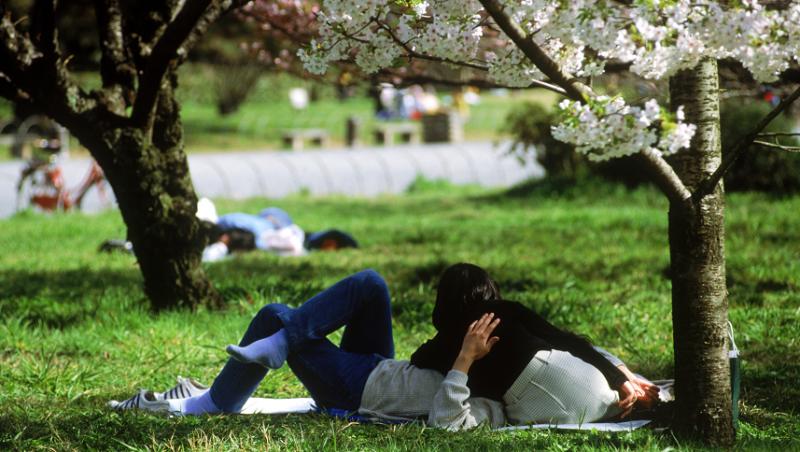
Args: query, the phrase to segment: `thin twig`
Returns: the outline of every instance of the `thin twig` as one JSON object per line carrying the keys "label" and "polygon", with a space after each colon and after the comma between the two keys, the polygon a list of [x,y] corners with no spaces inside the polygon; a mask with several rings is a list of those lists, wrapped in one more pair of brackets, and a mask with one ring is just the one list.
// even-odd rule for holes
{"label": "thin twig", "polygon": [[756,137],[763,138],[768,138],[789,137],[795,137],[800,136],[800,132],[765,132],[763,133],[759,133]]}
{"label": "thin twig", "polygon": [[483,71],[487,71],[488,67],[482,65],[445,58],[424,54],[417,52],[408,46],[408,44],[399,39],[386,24],[376,20],[375,23],[383,30],[384,30],[395,43],[406,51],[410,57],[431,61],[455,65],[462,66]]}
{"label": "thin twig", "polygon": [[796,153],[800,153],[800,146],[791,146],[783,145],[776,143],[767,142],[763,141],[756,140],[752,142],[754,144],[770,148],[782,150],[789,152]]}

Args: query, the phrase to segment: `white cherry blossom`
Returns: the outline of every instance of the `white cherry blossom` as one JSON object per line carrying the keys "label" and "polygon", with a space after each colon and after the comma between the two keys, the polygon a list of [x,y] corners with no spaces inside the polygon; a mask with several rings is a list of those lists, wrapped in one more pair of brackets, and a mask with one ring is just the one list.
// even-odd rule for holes
{"label": "white cherry blossom", "polygon": [[[704,0],[636,1],[630,5],[608,0],[500,0],[506,12],[566,74],[578,77],[602,75],[607,60],[629,63],[631,71],[646,79],[664,79],[681,70],[693,67],[703,58],[737,59],[759,81],[770,82],[793,63],[800,63],[800,0],[791,1],[782,9],[768,9],[756,0],[723,3]],[[322,73],[330,62],[351,58],[368,73],[392,65],[408,51],[446,61],[487,67],[490,78],[502,85],[525,87],[545,76],[503,33],[483,31],[489,24],[479,2],[472,0],[432,0],[399,2],[395,0],[323,0],[319,39],[298,54],[309,72]],[[619,97],[608,98],[598,97],[584,104],[573,102],[562,104],[563,121],[553,128],[557,138],[574,144],[593,159],[602,160],[649,149],[668,154],[688,146],[696,128],[679,117],[675,120],[652,99],[642,107],[629,105]]]}

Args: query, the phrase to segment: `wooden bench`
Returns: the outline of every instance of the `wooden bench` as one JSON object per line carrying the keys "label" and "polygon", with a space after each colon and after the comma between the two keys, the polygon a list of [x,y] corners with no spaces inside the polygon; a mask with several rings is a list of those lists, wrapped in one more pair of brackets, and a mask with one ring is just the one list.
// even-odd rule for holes
{"label": "wooden bench", "polygon": [[285,147],[289,147],[293,150],[302,150],[306,141],[310,141],[313,144],[322,147],[329,147],[330,143],[329,133],[323,129],[295,129],[291,130],[288,130],[283,133],[283,143]]}
{"label": "wooden bench", "polygon": [[374,132],[376,143],[389,146],[394,144],[394,140],[396,136],[399,136],[402,142],[413,144],[420,144],[420,132],[418,126],[412,123],[386,123],[384,124],[376,124]]}

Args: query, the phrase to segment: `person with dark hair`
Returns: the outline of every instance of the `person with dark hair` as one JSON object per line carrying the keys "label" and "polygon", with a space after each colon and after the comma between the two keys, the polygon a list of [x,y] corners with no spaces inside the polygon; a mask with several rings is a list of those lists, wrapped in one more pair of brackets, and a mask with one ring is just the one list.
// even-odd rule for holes
{"label": "person with dark hair", "polygon": [[[208,390],[188,384],[188,379],[179,380],[179,387],[160,393],[143,390],[126,401],[109,401],[109,407],[116,409],[142,409],[188,415],[240,412],[269,370],[288,365],[310,393],[318,407],[339,409],[388,420],[426,418],[430,425],[454,430],[471,428],[485,422],[495,427],[506,424],[502,403],[468,396],[465,371],[456,370],[444,376],[433,370],[417,368],[406,361],[394,359],[390,299],[386,283],[376,271],[365,270],[344,279],[316,295],[297,308],[279,304],[266,305],[255,315],[238,345],[229,345],[226,350],[231,356]],[[487,315],[466,330],[455,370],[482,358],[495,344],[490,335],[499,322]],[[341,343],[337,347],[325,336],[344,326]]]}
{"label": "person with dark hair", "polygon": [[459,353],[461,341],[470,324],[489,312],[503,321],[495,332],[498,342],[491,353],[470,368],[468,384],[472,397],[483,397],[503,401],[510,422],[529,421],[563,423],[589,422],[627,416],[639,397],[644,406],[657,399],[658,388],[630,373],[621,361],[601,349],[595,348],[584,338],[556,327],[532,310],[518,303],[501,299],[499,287],[484,269],[471,264],[461,263],[447,268],[440,278],[432,320],[437,332],[436,336],[419,347],[411,357],[411,363],[418,367],[436,370],[443,374],[448,372]]}
{"label": "person with dark hair", "polygon": [[[206,206],[201,207],[211,212],[203,214],[209,218],[208,224],[214,225],[208,234],[208,246],[204,249],[202,258],[203,262],[211,262],[223,259],[231,253],[248,251],[258,249],[272,252],[279,255],[288,255],[293,256],[302,255],[305,251],[303,244],[305,236],[304,231],[294,223],[288,213],[278,207],[271,207],[264,209],[257,215],[238,212],[217,216],[216,211],[210,200],[206,200]],[[200,204],[197,211],[200,212]]]}
{"label": "person with dark hair", "polygon": [[[240,412],[269,370],[279,368],[286,362],[309,392],[319,407],[339,409],[390,420],[424,417],[430,425],[454,430],[471,428],[483,423],[498,427],[508,422],[522,424],[546,420],[562,422],[555,411],[558,406],[571,413],[582,411],[585,423],[609,415],[618,400],[598,370],[568,353],[553,348],[552,344],[578,350],[582,345],[570,345],[571,336],[566,337],[549,324],[537,324],[538,319],[519,320],[507,315],[515,304],[482,299],[499,294],[496,285],[479,268],[459,268],[440,282],[441,296],[437,298],[441,334],[414,355],[421,364],[394,359],[390,300],[387,284],[375,271],[365,270],[342,280],[295,308],[280,304],[268,304],[256,314],[238,345],[229,345],[226,350],[231,356],[209,389],[173,390],[157,393],[143,390],[126,401],[108,403],[114,409],[137,408],[186,415]],[[560,378],[583,384],[588,401],[580,399],[575,387],[553,384]],[[498,308],[498,314],[483,313],[462,328],[460,324],[485,307]],[[344,326],[341,342],[337,347],[326,336]],[[448,348],[453,334],[461,334],[454,353]],[[522,353],[535,352],[529,363],[520,364]],[[504,397],[497,389],[506,386],[510,380],[508,392],[516,398]],[[546,389],[557,390],[549,400],[540,395]],[[527,331],[527,327],[544,334],[539,338]],[[506,321],[512,325],[507,331],[502,329]],[[450,284],[459,281],[471,283],[466,285]],[[482,365],[491,358],[490,367]]]}
{"label": "person with dark hair", "polygon": [[470,315],[474,305],[501,298],[500,291],[496,283],[483,268],[469,263],[461,263],[452,265],[445,269],[440,277],[437,289],[436,300],[433,311],[432,320],[434,327],[438,330],[456,325],[460,326],[467,323],[465,316]]}

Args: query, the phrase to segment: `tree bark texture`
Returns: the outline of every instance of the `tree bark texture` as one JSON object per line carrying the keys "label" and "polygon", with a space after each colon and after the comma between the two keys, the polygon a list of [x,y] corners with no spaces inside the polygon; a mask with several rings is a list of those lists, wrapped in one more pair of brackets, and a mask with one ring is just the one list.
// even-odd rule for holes
{"label": "tree bark texture", "polygon": [[[712,445],[727,446],[734,442],[734,433],[732,420],[727,328],[728,312],[724,244],[724,190],[720,182],[712,193],[696,201],[671,202],[669,216],[669,236],[671,260],[676,397],[675,427],[677,431]],[[687,122],[698,125],[690,149],[677,153],[672,159],[672,166],[691,192],[720,165],[721,158],[718,74],[716,60],[701,61],[694,69],[682,71],[670,79],[670,95],[673,109],[683,105]]]}
{"label": "tree bark texture", "polygon": [[220,299],[203,272],[200,259],[205,237],[195,216],[197,199],[189,172],[188,161],[184,152],[178,103],[171,94],[171,88],[166,84],[160,96],[151,141],[140,128],[101,123],[86,130],[71,128],[72,133],[87,147],[103,169],[117,199],[144,281],[144,290],[155,310],[182,306],[194,308],[200,305],[219,306]]}

